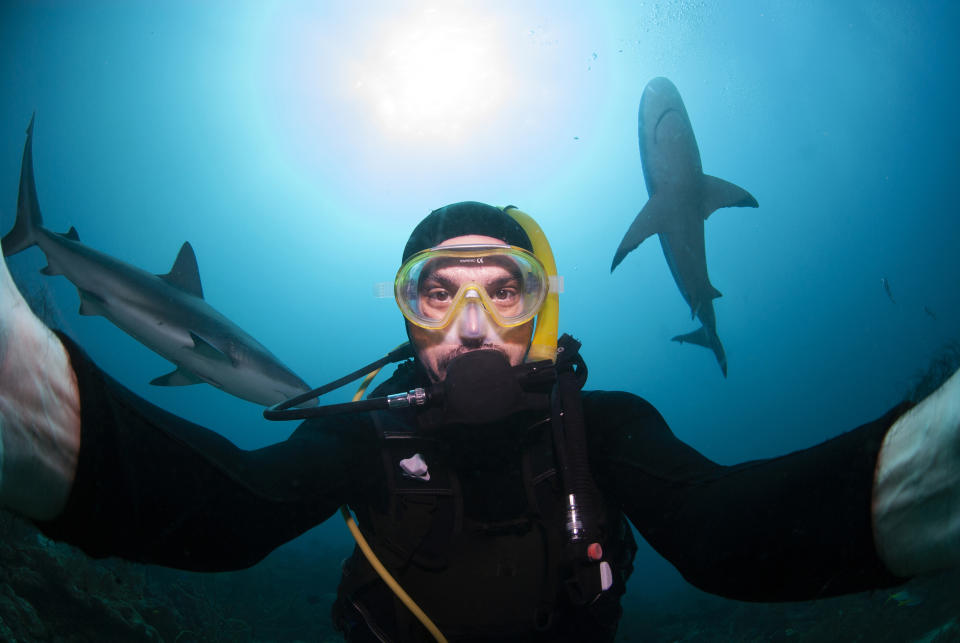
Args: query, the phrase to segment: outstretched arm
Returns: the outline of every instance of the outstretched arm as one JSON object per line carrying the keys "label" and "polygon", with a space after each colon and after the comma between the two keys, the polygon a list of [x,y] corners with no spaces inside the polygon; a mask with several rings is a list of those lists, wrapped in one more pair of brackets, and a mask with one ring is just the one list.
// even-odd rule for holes
{"label": "outstretched arm", "polygon": [[75,474],[80,444],[80,406],[76,379],[66,350],[57,337],[35,316],[14,284],[4,260],[0,255],[0,505],[30,518],[41,520],[50,519],[58,515],[66,504]]}
{"label": "outstretched arm", "polygon": [[250,566],[279,545],[331,516],[338,506],[361,493],[372,473],[381,469],[372,440],[375,434],[369,422],[357,417],[340,418],[335,426],[303,425],[289,440],[254,451],[243,451],[218,434],[174,416],[142,400],[103,373],[73,342],[50,331],[30,311],[0,257],[0,486],[0,505],[34,520],[48,536],[75,544],[94,557],[112,556],[194,570],[224,570]]}
{"label": "outstretched arm", "polygon": [[725,467],[711,461],[675,437],[657,411],[645,401],[626,393],[594,393],[584,398],[589,426],[601,429],[591,445],[591,455],[603,458],[605,466],[594,466],[600,486],[615,499],[646,540],[696,586],[713,593],[742,600],[763,601],[804,600],[894,585],[902,581],[878,554],[872,527],[871,494],[878,453],[887,430],[906,409],[898,406],[879,419],[816,446],[783,456]]}
{"label": "outstretched arm", "polygon": [[48,536],[74,544],[93,557],[118,556],[133,560],[198,571],[228,570],[249,566],[283,543],[330,517],[341,504],[355,501],[381,469],[372,422],[365,414],[339,416],[335,421],[304,423],[288,440],[253,451],[238,448],[223,436],[169,413],[141,399],[104,373],[68,338],[64,337],[80,390],[82,437],[75,477],[70,496],[62,512],[52,521],[36,523]]}
{"label": "outstretched arm", "polygon": [[873,521],[878,550],[886,565],[897,574],[910,576],[960,565],[960,369],[946,383],[895,422],[884,439],[878,462],[873,493]]}

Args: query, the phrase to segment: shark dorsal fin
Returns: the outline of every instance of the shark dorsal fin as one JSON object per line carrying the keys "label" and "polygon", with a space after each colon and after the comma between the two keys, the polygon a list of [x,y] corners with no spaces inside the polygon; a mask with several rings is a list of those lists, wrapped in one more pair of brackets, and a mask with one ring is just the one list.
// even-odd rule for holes
{"label": "shark dorsal fin", "polygon": [[203,295],[199,272],[195,254],[189,242],[184,242],[170,272],[164,275],[157,276],[170,285],[190,294],[202,299]]}

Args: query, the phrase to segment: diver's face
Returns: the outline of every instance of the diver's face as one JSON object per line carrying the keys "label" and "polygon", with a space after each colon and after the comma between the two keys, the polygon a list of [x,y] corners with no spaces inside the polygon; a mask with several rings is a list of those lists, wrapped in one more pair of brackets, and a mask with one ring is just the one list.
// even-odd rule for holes
{"label": "diver's face", "polygon": [[[506,356],[511,365],[521,364],[530,345],[534,321],[508,328],[501,327],[491,318],[477,298],[474,302],[468,301],[457,316],[445,328],[433,330],[407,323],[408,332],[419,358],[434,382],[445,379],[447,367],[452,359],[466,352],[477,350],[497,350]],[[501,265],[489,264],[472,266],[452,265],[438,267],[423,283],[420,293],[422,310],[438,319],[442,317],[461,284],[472,282],[483,286],[497,306],[509,307],[515,290],[519,285],[509,271]],[[474,244],[505,245],[501,240],[481,235],[465,235],[445,240],[440,246]],[[510,310],[501,310],[506,315]]]}

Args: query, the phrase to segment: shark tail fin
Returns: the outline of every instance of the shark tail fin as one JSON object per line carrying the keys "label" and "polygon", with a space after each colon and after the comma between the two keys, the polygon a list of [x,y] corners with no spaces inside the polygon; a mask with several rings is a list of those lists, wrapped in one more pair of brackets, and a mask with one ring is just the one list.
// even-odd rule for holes
{"label": "shark tail fin", "polygon": [[702,326],[698,329],[690,333],[673,337],[671,341],[676,341],[682,343],[690,343],[702,346],[713,351],[724,377],[727,377],[727,362],[724,349],[719,339],[715,334],[709,333],[705,327]]}
{"label": "shark tail fin", "polygon": [[32,152],[32,136],[35,114],[31,118],[26,133],[26,140],[23,153],[19,189],[16,221],[11,231],[0,240],[4,256],[10,256],[28,248],[36,243],[36,231],[42,227],[42,218],[38,202],[34,178]]}
{"label": "shark tail fin", "polygon": [[732,183],[710,175],[703,175],[704,215],[705,219],[717,209],[725,207],[758,207],[758,202],[751,194],[742,188]]}

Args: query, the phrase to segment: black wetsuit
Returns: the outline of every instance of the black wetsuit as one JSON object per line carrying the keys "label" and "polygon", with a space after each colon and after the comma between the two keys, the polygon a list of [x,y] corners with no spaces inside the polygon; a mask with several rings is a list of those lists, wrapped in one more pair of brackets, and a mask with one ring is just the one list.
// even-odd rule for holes
{"label": "black wetsuit", "polygon": [[[56,520],[39,525],[49,536],[76,544],[93,557],[114,556],[185,569],[207,571],[243,568],[259,561],[276,547],[329,518],[345,502],[356,509],[362,527],[371,532],[371,519],[386,496],[383,450],[371,413],[360,413],[304,422],[286,442],[251,451],[241,450],[219,435],[148,404],[105,375],[73,344],[64,337],[78,380],[81,400],[82,440],[75,482],[65,510]],[[595,391],[582,394],[592,471],[614,523],[625,514],[643,537],[693,584],[715,594],[753,601],[802,600],[892,585],[899,582],[878,559],[871,529],[871,490],[877,455],[887,428],[905,410],[899,406],[875,421],[812,448],[775,458],[722,467],[675,438],[658,412],[645,400],[628,393]],[[463,444],[447,461],[459,471],[463,511],[477,521],[511,513],[511,503],[524,492],[511,449],[520,443],[508,431]],[[594,617],[617,622],[619,596],[614,596],[613,614],[585,615],[564,605],[548,633],[518,633],[516,640],[611,640],[613,630],[576,633],[578,627],[592,627]],[[483,579],[460,578],[461,603],[485,604]],[[507,632],[470,632],[471,623],[463,623],[451,640],[508,640]],[[446,611],[442,597],[436,597],[441,628]],[[421,595],[423,608],[429,613],[434,599]],[[375,534],[375,543],[390,542],[390,534]],[[386,589],[379,585],[367,590],[371,598]],[[444,594],[449,578],[435,585]],[[525,427],[534,418],[517,419]],[[359,626],[354,640],[364,640]]]}

